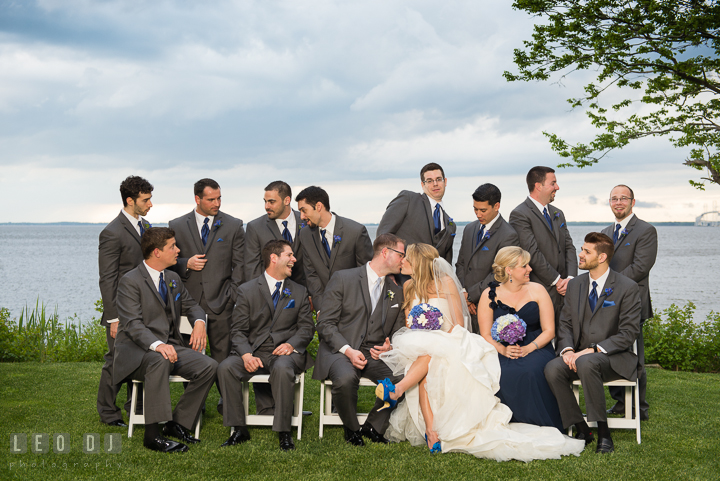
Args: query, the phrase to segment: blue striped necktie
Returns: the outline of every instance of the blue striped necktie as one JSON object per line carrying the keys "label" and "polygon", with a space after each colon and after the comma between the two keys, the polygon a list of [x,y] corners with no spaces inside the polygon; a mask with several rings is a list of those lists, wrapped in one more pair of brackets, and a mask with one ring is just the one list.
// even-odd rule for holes
{"label": "blue striped necktie", "polygon": [[326,236],[326,231],[325,229],[321,229],[321,236],[322,244],[325,250],[328,257],[329,259],[331,256],[331,250],[328,242]]}
{"label": "blue striped necktie", "polygon": [[485,228],[485,224],[481,224],[481,228],[477,235],[476,244],[476,246],[480,244],[484,235]]}
{"label": "blue striped necktie", "polygon": [[206,245],[208,238],[209,233],[209,229],[208,225],[209,219],[210,218],[206,217],[205,218],[202,229],[201,230],[201,236],[203,244],[204,245]]}
{"label": "blue striped necktie", "polygon": [[434,227],[434,233],[436,234],[440,232],[441,230],[441,221],[440,223],[441,209],[439,203],[436,203],[435,208],[433,215]]}
{"label": "blue striped necktie", "polygon": [[142,237],[143,233],[144,235],[145,230],[143,226],[141,221],[139,219],[138,224],[140,232],[140,236]]}
{"label": "blue striped necktie", "polygon": [[597,291],[596,290],[597,286],[597,282],[593,281],[592,284],[592,290],[590,293],[589,298],[589,302],[591,310],[592,311],[594,312],[598,299]]}
{"label": "blue striped necktie", "polygon": [[618,223],[616,226],[613,236],[613,243],[617,243],[619,238],[619,233],[621,226],[622,225]]}
{"label": "blue striped necktie", "polygon": [[168,299],[168,295],[167,287],[164,281],[164,277],[162,271],[160,274],[158,287],[159,293],[166,305]]}
{"label": "blue striped necktie", "polygon": [[293,240],[288,228],[288,221],[282,221],[282,223],[284,227],[282,234],[283,239],[291,243],[293,242]]}
{"label": "blue striped necktie", "polygon": [[543,209],[543,214],[550,229],[552,232],[553,228],[552,221],[547,211],[547,207]]}
{"label": "blue striped necktie", "polygon": [[276,286],[275,290],[272,295],[272,299],[274,308],[277,308],[277,306],[280,296],[280,290],[282,283],[283,282],[276,282]]}

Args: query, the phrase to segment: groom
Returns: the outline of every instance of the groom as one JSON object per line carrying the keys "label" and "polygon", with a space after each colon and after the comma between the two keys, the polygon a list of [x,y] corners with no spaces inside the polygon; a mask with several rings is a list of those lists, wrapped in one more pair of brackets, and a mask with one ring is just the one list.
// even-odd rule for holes
{"label": "groom", "polygon": [[330,280],[323,296],[323,307],[319,314],[317,329],[320,341],[313,375],[313,379],[320,380],[330,379],[332,383],[332,394],[335,406],[344,425],[346,442],[356,446],[364,446],[363,435],[374,442],[387,443],[383,435],[388,426],[391,409],[377,410],[385,404],[378,399],[361,429],[357,416],[357,394],[360,378],[364,377],[375,382],[388,377],[394,384],[402,378],[394,375],[384,362],[379,359],[380,354],[391,349],[389,338],[404,325],[403,290],[387,274],[399,274],[405,255],[405,246],[403,240],[392,234],[378,235],[373,245],[373,257],[371,261],[359,267],[336,272]]}
{"label": "groom", "polygon": [[594,438],[574,396],[571,383],[579,378],[584,391],[588,421],[597,422],[598,430],[597,454],[613,452],[614,447],[608,426],[603,382],[623,378],[633,381],[637,379],[638,356],[631,349],[640,331],[641,304],[638,285],[634,281],[608,268],[614,252],[612,239],[604,234],[592,232],[586,236],[579,257],[579,267],[589,272],[570,280],[560,320],[556,348],[559,356],[548,363],[545,368],[546,379],[558,402],[564,428],[575,426],[578,432],[576,438],[585,440],[588,445]]}

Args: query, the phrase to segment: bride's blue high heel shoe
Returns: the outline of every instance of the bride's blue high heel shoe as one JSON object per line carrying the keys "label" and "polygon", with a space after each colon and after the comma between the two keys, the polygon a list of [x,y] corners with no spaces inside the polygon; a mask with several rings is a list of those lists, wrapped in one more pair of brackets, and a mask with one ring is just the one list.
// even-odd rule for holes
{"label": "bride's blue high heel shoe", "polygon": [[[439,442],[434,443],[432,447],[430,450],[431,454],[442,453],[440,440]],[[428,439],[427,434],[425,434],[426,445],[428,441]]]}
{"label": "bride's blue high heel shoe", "polygon": [[378,380],[378,384],[375,391],[377,397],[384,401],[384,406],[377,411],[379,411],[388,408],[393,408],[397,405],[397,400],[391,399],[389,395],[391,392],[395,393],[395,386],[388,377],[383,380]]}

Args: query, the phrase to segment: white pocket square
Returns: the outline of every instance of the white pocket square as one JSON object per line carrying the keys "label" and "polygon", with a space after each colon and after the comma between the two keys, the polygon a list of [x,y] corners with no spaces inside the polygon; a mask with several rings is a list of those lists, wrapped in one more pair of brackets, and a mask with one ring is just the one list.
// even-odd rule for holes
{"label": "white pocket square", "polygon": [[390,307],[391,308],[397,308],[400,306],[397,304],[395,304]]}

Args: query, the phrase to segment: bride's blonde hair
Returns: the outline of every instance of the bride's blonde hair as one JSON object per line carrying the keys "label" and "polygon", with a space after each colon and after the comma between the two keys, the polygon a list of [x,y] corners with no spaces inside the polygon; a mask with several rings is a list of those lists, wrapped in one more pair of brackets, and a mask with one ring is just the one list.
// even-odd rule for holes
{"label": "bride's blonde hair", "polygon": [[412,278],[406,285],[403,309],[407,309],[413,305],[415,296],[421,302],[427,302],[430,294],[435,293],[436,289],[433,273],[433,260],[439,257],[439,253],[436,248],[429,244],[410,244],[406,250],[406,260],[411,264],[413,271]]}

